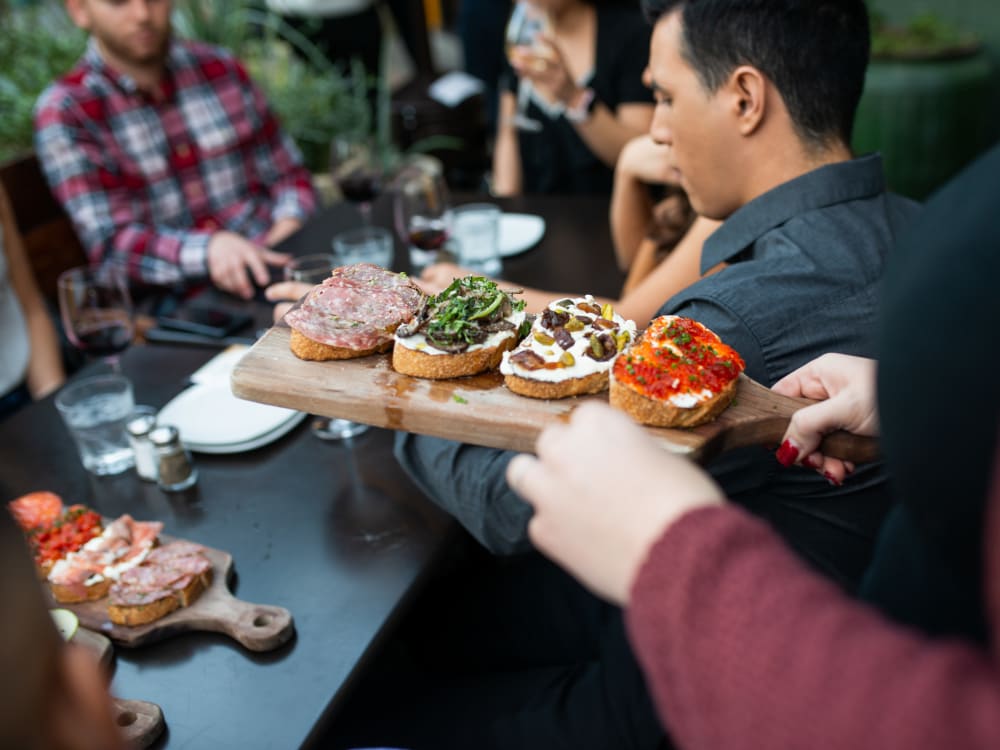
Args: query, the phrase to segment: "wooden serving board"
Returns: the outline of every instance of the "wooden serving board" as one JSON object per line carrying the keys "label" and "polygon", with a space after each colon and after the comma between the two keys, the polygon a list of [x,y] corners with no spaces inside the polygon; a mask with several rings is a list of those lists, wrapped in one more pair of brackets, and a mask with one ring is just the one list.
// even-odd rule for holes
{"label": "wooden serving board", "polygon": [[[508,390],[498,372],[447,380],[432,380],[409,377],[393,371],[389,353],[342,361],[312,362],[297,359],[289,349],[290,328],[281,324],[269,330],[236,365],[231,378],[232,393],[241,398],[326,416],[344,418],[386,428],[436,436],[484,446],[531,452],[540,431],[549,424],[567,421],[574,408],[588,400],[608,401],[606,394],[555,400],[525,398]],[[691,429],[646,428],[650,433],[670,449],[704,462],[724,451],[747,445],[778,443],[793,412],[812,401],[781,396],[742,375],[734,402],[716,421]],[[841,432],[828,435],[821,448],[825,454],[858,462],[873,460],[878,454],[877,441]]]}
{"label": "wooden serving board", "polygon": [[[276,648],[290,639],[294,631],[292,616],[288,610],[277,606],[253,604],[236,599],[228,589],[228,581],[232,571],[233,563],[231,554],[204,546],[204,551],[212,564],[212,582],[196,601],[150,623],[132,627],[115,624],[108,619],[106,597],[94,601],[71,604],[53,604],[74,611],[83,627],[105,635],[118,644],[128,647],[143,646],[187,631],[203,631],[224,633],[252,651],[267,651]],[[175,540],[171,537],[160,535],[160,543],[165,544]]]}
{"label": "wooden serving board", "polygon": [[99,633],[80,626],[73,636],[72,643],[79,645],[92,652],[100,665],[106,670],[110,670],[111,664],[113,657],[113,648],[110,639]]}
{"label": "wooden serving board", "polygon": [[111,698],[116,722],[129,747],[134,748],[146,748],[152,745],[162,733],[165,726],[162,710],[157,704],[146,701]]}

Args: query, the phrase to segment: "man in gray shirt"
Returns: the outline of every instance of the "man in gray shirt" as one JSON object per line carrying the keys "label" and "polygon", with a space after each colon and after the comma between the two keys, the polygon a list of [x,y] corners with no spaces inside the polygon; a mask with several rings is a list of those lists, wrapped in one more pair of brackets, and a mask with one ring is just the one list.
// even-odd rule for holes
{"label": "man in gray shirt", "polygon": [[[827,350],[872,357],[870,333],[878,313],[879,278],[897,233],[916,215],[916,204],[886,193],[879,156],[852,159],[850,133],[868,59],[868,22],[863,0],[775,0],[763,4],[732,0],[645,0],[647,14],[654,24],[648,73],[657,103],[650,134],[670,147],[682,183],[699,215],[726,220],[703,247],[702,270],[723,262],[728,265],[667,301],[659,312],[694,317],[716,332],[746,360],[748,376],[768,385]],[[464,690],[461,727],[448,725],[451,741],[435,740],[434,747],[656,747],[659,739],[649,728],[649,705],[628,661],[619,619],[605,613],[593,619],[596,646],[561,672],[533,673],[505,700],[489,692],[490,712],[472,719],[471,688]],[[728,453],[709,468],[730,498],[769,520],[801,554],[846,586],[854,586],[868,561],[875,534],[889,502],[880,465],[861,466],[840,488],[806,469],[785,469],[762,447]],[[503,476],[512,453],[420,436],[399,435],[395,455],[423,490],[493,552],[507,554],[530,549],[525,533],[530,511],[508,487]],[[519,653],[538,653],[542,642],[561,654],[564,643],[585,621],[558,614],[567,608],[540,605],[547,613],[512,646],[508,661],[497,660],[497,669],[509,674]],[[480,651],[498,651],[483,622],[462,626],[480,635]],[[455,650],[459,629],[438,611],[436,625]],[[456,594],[455,618],[471,606]],[[526,603],[513,614],[528,618]]]}

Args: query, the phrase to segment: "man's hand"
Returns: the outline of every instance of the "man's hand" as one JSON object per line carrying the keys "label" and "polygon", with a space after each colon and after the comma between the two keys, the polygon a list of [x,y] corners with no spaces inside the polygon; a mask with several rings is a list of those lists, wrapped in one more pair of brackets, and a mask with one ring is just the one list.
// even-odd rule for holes
{"label": "man's hand", "polygon": [[654,442],[647,433],[624,414],[600,403],[587,403],[574,410],[568,425],[549,426],[538,438],[535,457],[523,454],[510,461],[506,481],[534,507],[535,513],[528,527],[534,544],[598,594],[620,605],[626,604],[634,580],[651,547],[672,523],[690,510],[723,502],[723,492],[703,470],[684,458],[676,457]]}
{"label": "man's hand", "polygon": [[877,364],[874,360],[841,354],[825,354],[779,380],[772,389],[782,395],[822,400],[818,403],[801,409],[793,415],[777,454],[778,461],[787,466],[796,463],[815,469],[835,484],[840,484],[854,468],[851,463],[825,456],[817,450],[823,435],[841,429],[862,436],[878,436],[879,422],[876,398],[876,374]]}
{"label": "man's hand", "polygon": [[298,230],[301,226],[301,222],[299,219],[290,217],[277,220],[270,229],[265,238],[265,243],[268,247],[272,247]]}
{"label": "man's hand", "polygon": [[212,235],[207,251],[207,261],[210,278],[215,286],[245,299],[250,299],[254,293],[253,282],[262,287],[269,283],[270,277],[268,266],[284,266],[289,261],[289,255],[282,253],[278,253],[256,245],[240,235],[226,230]]}

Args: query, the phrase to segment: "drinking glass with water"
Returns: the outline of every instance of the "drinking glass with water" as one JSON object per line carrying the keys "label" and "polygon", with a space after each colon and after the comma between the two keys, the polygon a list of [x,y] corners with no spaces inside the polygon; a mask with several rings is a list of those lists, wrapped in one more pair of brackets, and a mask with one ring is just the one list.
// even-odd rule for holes
{"label": "drinking glass with water", "polygon": [[132,416],[135,406],[131,381],[118,373],[85,378],[67,385],[56,395],[55,404],[75,443],[84,467],[93,474],[107,475],[120,473],[134,466],[134,454],[126,432],[126,424]]}

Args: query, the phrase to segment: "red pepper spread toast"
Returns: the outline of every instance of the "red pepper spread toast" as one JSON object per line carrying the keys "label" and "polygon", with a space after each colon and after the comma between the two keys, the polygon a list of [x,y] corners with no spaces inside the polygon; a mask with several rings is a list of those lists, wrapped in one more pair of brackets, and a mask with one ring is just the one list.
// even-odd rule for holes
{"label": "red pepper spread toast", "polygon": [[536,318],[529,333],[512,353],[504,353],[500,368],[508,388],[515,393],[533,398],[552,399],[600,392],[608,388],[608,373],[616,356],[630,344],[635,336],[635,323],[616,314],[610,304],[599,305],[592,296],[573,298],[564,298],[554,301]]}
{"label": "red pepper spread toast", "polygon": [[93,538],[102,534],[102,519],[97,513],[82,505],[64,506],[62,499],[54,493],[41,491],[29,493],[9,503],[8,508],[23,531],[33,556],[40,577],[46,578],[56,562],[77,551]]}
{"label": "red pepper spread toast", "polygon": [[738,353],[722,342],[716,334],[698,322],[677,316],[662,316],[653,320],[635,344],[617,358],[612,368],[609,398],[611,405],[623,410],[640,423],[660,427],[692,427],[713,420],[730,404],[735,394],[738,377],[746,365]]}

